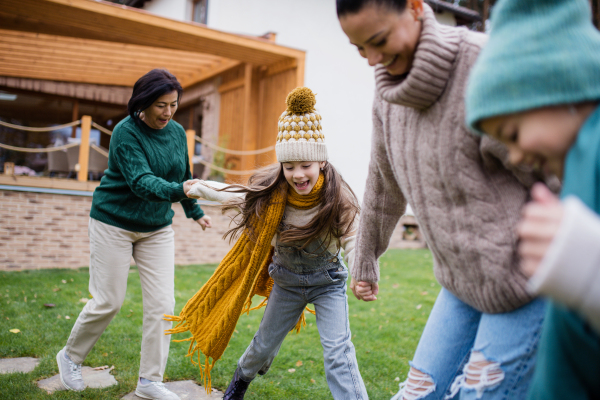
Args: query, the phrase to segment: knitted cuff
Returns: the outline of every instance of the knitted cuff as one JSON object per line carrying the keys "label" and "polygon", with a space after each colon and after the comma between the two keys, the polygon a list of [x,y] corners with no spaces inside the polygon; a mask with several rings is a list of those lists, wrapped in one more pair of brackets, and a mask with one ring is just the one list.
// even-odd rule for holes
{"label": "knitted cuff", "polygon": [[352,277],[357,281],[363,281],[373,283],[379,282],[380,277],[378,260],[368,261],[361,261],[356,258],[353,268],[351,272]]}

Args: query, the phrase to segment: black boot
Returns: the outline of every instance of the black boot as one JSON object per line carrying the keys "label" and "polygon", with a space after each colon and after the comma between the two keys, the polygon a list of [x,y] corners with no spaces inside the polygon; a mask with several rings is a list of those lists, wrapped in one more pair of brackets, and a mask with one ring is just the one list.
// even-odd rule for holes
{"label": "black boot", "polygon": [[239,366],[235,372],[232,380],[224,395],[223,400],[243,400],[246,391],[250,383],[242,379],[239,372]]}

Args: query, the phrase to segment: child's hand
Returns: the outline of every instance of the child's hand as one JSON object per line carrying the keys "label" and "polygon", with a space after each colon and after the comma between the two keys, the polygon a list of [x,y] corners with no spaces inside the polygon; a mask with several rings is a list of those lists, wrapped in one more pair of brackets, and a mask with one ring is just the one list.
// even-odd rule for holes
{"label": "child's hand", "polygon": [[204,216],[197,220],[196,221],[202,228],[202,230],[205,230],[206,228],[210,228],[212,227],[211,223],[211,219],[208,215],[204,215]]}
{"label": "child's hand", "polygon": [[520,239],[520,243],[518,247],[518,252],[521,258],[521,268],[524,274],[529,277],[533,275],[537,270],[553,239],[557,233],[564,213],[564,208],[560,201],[544,184],[536,183],[531,190],[532,201],[525,205],[522,211],[522,218],[517,227],[517,232]]}
{"label": "child's hand", "polygon": [[357,299],[365,301],[372,301],[377,300],[376,294],[377,295],[379,290],[378,283],[373,283],[361,281],[357,282],[352,277],[351,279],[350,288]]}
{"label": "child's hand", "polygon": [[192,180],[188,180],[183,183],[183,190],[187,197],[193,198],[197,198],[198,197],[190,196],[189,192],[194,184],[202,181],[198,179],[190,179]]}

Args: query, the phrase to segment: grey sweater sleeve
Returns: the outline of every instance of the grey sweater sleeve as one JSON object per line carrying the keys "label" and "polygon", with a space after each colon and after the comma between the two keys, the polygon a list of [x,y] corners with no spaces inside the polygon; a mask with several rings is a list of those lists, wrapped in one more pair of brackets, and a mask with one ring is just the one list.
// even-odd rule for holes
{"label": "grey sweater sleeve", "polygon": [[354,266],[351,272],[354,279],[358,281],[375,282],[379,281],[379,270],[378,259],[387,249],[390,238],[400,218],[404,213],[406,208],[406,200],[394,176],[388,156],[385,144],[383,125],[379,116],[378,99],[374,102],[373,121],[373,128],[371,157],[361,212],[354,257]]}

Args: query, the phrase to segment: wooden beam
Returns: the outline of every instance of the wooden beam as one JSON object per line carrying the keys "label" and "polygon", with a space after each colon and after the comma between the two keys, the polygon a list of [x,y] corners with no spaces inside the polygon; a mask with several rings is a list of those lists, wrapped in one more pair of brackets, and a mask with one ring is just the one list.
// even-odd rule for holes
{"label": "wooden beam", "polygon": [[264,74],[265,77],[271,76],[295,68],[297,68],[298,64],[298,59],[291,58],[289,59],[283,60],[272,64],[266,67]]}
{"label": "wooden beam", "polygon": [[90,140],[91,123],[92,121],[91,116],[83,116],[81,119],[81,139],[79,149],[79,166],[77,179],[81,182],[86,182],[88,179],[88,168],[89,158]]}
{"label": "wooden beam", "polygon": [[0,185],[21,186],[56,189],[84,191],[93,192],[100,182],[94,181],[80,182],[76,180],[63,178],[34,177],[24,176],[8,176],[0,174]]}
{"label": "wooden beam", "polygon": [[244,78],[240,78],[242,79],[238,79],[221,84],[218,89],[219,93],[224,93],[228,91],[236,89],[245,85],[246,82]]}
{"label": "wooden beam", "polygon": [[190,170],[193,177],[193,169],[194,171],[193,160],[194,155],[195,141],[196,131],[193,129],[186,130],[187,147],[190,167]]}
{"label": "wooden beam", "polygon": [[134,57],[130,58],[118,58],[108,57],[82,51],[69,54],[49,54],[43,51],[39,51],[32,49],[22,49],[6,48],[0,42],[0,61],[8,63],[15,61],[28,61],[33,64],[43,65],[48,64],[48,65],[93,66],[101,68],[135,68],[143,70],[149,70],[153,68],[166,68],[172,70],[176,70],[194,72],[217,65],[217,62],[203,63],[198,63],[188,62],[184,63],[173,60],[170,62],[162,62],[152,61],[144,62]]}
{"label": "wooden beam", "polygon": [[209,69],[193,75],[189,77],[186,81],[181,83],[184,88],[192,86],[201,82],[212,78],[219,74],[228,70],[236,67],[240,65],[240,62],[235,60],[230,60],[224,59],[221,63]]}
{"label": "wooden beam", "polygon": [[[79,111],[79,102],[78,100],[74,100],[73,102],[72,113],[72,121],[74,121],[78,119]],[[75,126],[72,127],[72,132],[71,136],[72,138],[76,138],[76,135],[77,127]]]}
{"label": "wooden beam", "polygon": [[272,63],[286,57],[296,58],[303,56],[304,52],[267,42],[218,31],[195,24],[172,20],[138,10],[109,3],[84,0],[2,0],[0,11],[0,25],[7,29],[118,42],[205,53],[252,63],[259,65]]}
{"label": "wooden beam", "polygon": [[305,60],[303,56],[301,59],[298,59],[298,65],[296,71],[296,87],[299,87],[304,86],[305,72]]}
{"label": "wooden beam", "polygon": [[69,55],[87,53],[103,58],[109,57],[113,59],[125,58],[129,60],[134,58],[148,62],[175,62],[179,60],[189,60],[190,63],[205,64],[222,61],[224,58],[196,52],[166,49],[159,47],[142,46],[111,42],[99,40],[79,39],[62,36],[38,34],[27,32],[22,32],[0,29],[0,46],[12,49],[34,49],[38,53],[65,54]]}

